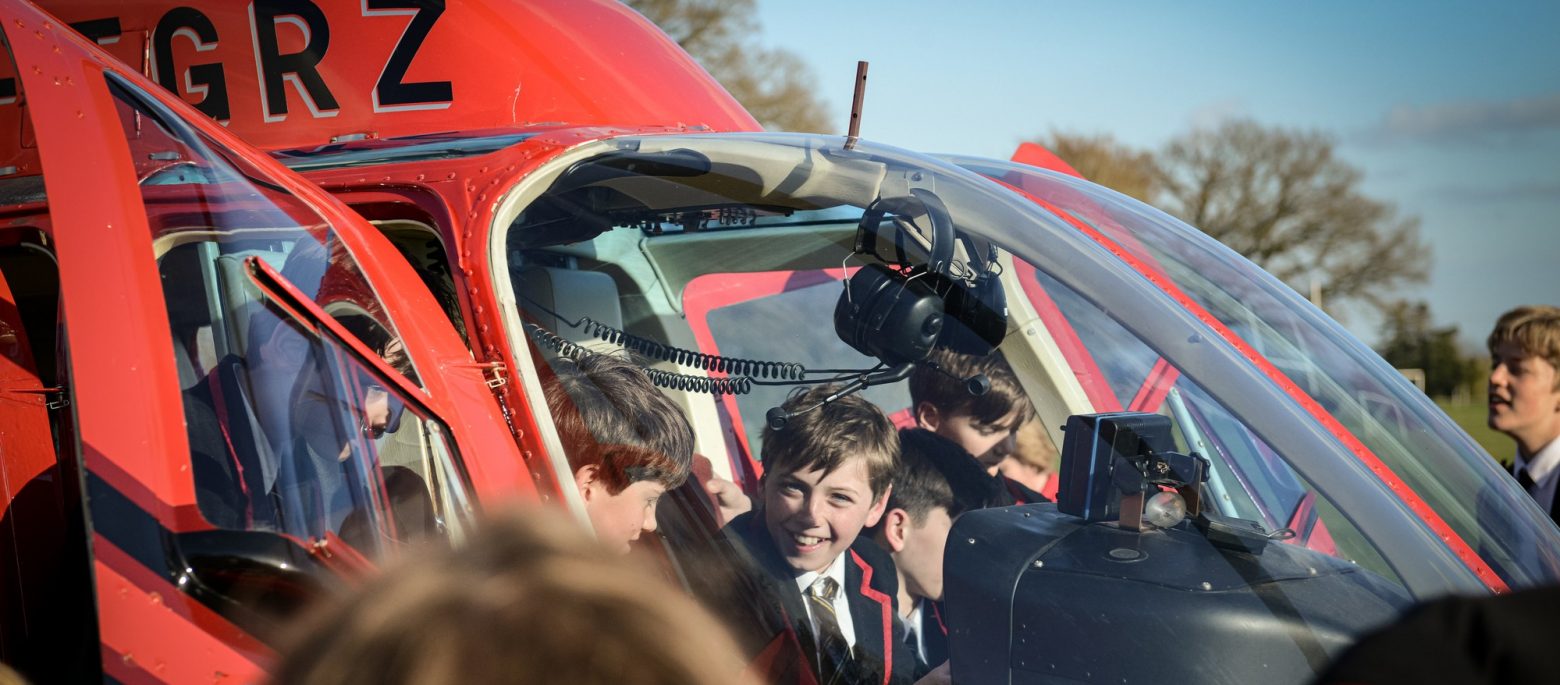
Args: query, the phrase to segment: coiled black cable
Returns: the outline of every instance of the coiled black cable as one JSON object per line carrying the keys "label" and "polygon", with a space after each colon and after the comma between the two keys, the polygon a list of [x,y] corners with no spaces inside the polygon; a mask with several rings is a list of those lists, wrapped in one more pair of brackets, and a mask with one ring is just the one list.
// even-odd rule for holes
{"label": "coiled black cable", "polygon": [[742,359],[702,353],[663,344],[659,342],[631,334],[584,316],[576,323],[564,322],[588,335],[609,343],[621,346],[640,355],[661,361],[671,362],[686,366],[738,376],[780,380],[802,380],[808,372],[804,366],[798,363]]}
{"label": "coiled black cable", "polygon": [[837,373],[841,370],[829,370],[809,371],[801,363],[742,359],[707,354],[673,346],[631,334],[586,316],[574,321],[521,294],[522,299],[564,324],[585,334],[611,344],[617,345],[648,358],[730,375],[777,381],[802,381],[807,374]]}
{"label": "coiled black cable", "polygon": [[[690,375],[650,368],[643,368],[652,384],[665,388],[683,391],[710,394],[718,397],[722,395],[744,395],[752,392],[753,380],[746,376],[734,376],[723,378]],[[581,359],[598,354],[533,323],[525,323],[524,328],[538,346],[552,351],[560,356],[572,359]],[[629,350],[634,348],[625,345]]]}
{"label": "coiled black cable", "polygon": [[[788,386],[838,382],[871,371],[860,369],[808,369],[801,363],[740,359],[702,353],[669,345],[631,334],[588,317],[573,322],[530,298],[520,295],[529,303],[562,323],[604,342],[622,347],[643,357],[725,374],[726,378],[690,375],[645,368],[653,383],[665,388],[718,395],[739,395],[751,393],[753,385]],[[537,344],[565,357],[576,358],[594,353],[537,324],[528,322],[523,325]],[[805,376],[825,374],[832,377],[809,379]]]}
{"label": "coiled black cable", "polygon": [[718,397],[722,395],[744,395],[750,393],[753,385],[751,379],[745,376],[735,376],[720,378],[682,374],[647,367],[645,371],[651,382],[661,387],[713,395]]}

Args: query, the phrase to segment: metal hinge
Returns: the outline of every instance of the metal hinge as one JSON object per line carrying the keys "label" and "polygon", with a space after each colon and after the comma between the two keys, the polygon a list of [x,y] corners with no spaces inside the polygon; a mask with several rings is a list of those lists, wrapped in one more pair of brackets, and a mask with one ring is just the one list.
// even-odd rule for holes
{"label": "metal hinge", "polygon": [[503,362],[492,362],[482,365],[486,385],[492,389],[497,389],[507,384],[507,378],[505,375],[506,367]]}
{"label": "metal hinge", "polygon": [[450,364],[450,366],[466,368],[475,368],[482,371],[486,385],[491,389],[496,389],[504,386],[508,382],[505,373],[508,367],[502,362],[494,362],[481,362],[459,363]]}
{"label": "metal hinge", "polygon": [[7,389],[11,392],[22,394],[43,396],[45,400],[45,406],[49,409],[58,409],[71,405],[70,398],[66,389],[62,387],[52,387],[48,388]]}

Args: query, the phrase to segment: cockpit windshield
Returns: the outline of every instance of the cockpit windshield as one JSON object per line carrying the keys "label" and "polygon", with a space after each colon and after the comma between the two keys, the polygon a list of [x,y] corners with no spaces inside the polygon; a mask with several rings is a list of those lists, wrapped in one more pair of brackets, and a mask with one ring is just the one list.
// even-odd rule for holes
{"label": "cockpit windshield", "polygon": [[952,157],[958,165],[1009,184],[1050,205],[1057,214],[1081,229],[1103,235],[1143,270],[1165,280],[1168,289],[1188,299],[1263,358],[1294,387],[1291,392],[1311,399],[1350,436],[1351,449],[1365,461],[1379,460],[1456,534],[1477,554],[1511,585],[1533,585],[1552,577],[1560,565],[1555,549],[1516,531],[1539,528],[1546,519],[1520,491],[1507,487],[1497,464],[1421,392],[1409,384],[1380,357],[1282,283],[1206,235],[1158,211],[1104,189],[1067,176],[1011,163]]}
{"label": "cockpit windshield", "polygon": [[[753,488],[764,467],[760,432],[793,388],[825,381],[863,386],[865,395],[903,427],[916,424],[905,372],[934,347],[974,356],[998,355],[1015,371],[1053,449],[1064,442],[1061,426],[1069,415],[1126,410],[1163,414],[1173,421],[1177,446],[1210,459],[1209,506],[1222,515],[1249,520],[1300,545],[1358,563],[1417,594],[1535,582],[1560,573],[1560,545],[1467,437],[1355,340],[1248,262],[1162,214],[1091,185],[1037,170],[961,160],[1000,184],[953,166],[887,147],[841,148],[831,139],[776,134],[620,138],[578,148],[508,196],[500,208],[503,288],[514,296],[512,336],[538,362],[552,355],[634,352],[693,420],[699,454],[713,462],[713,473]],[[944,316],[934,323],[910,311],[927,294],[941,298]]]}
{"label": "cockpit windshield", "polygon": [[[1130,572],[1145,598],[1162,588],[1208,589],[1220,573],[1249,596],[1253,622],[1301,626],[1331,652],[1417,598],[1530,585],[1560,577],[1560,535],[1482,453],[1422,396],[1338,326],[1244,259],[1153,209],[1076,179],[1000,162],[938,161],[890,148],[789,134],[629,136],[583,145],[560,154],[499,201],[491,253],[508,334],[534,407],[544,406],[540,381],[559,357],[630,356],[689,418],[695,438],[694,479],[659,510],[654,546],[674,574],[755,638],[755,654],[794,606],[731,598],[730,586],[751,587],[752,577],[713,572],[726,547],[767,550],[753,526],[777,500],[765,477],[775,465],[771,451],[812,412],[858,394],[899,428],[923,427],[952,440],[1008,493],[987,502],[1059,502],[1023,508],[1023,519],[967,515],[947,540],[946,581],[960,588],[948,610],[956,622],[968,601],[993,601],[990,612],[1074,605],[1046,588],[1076,587],[1069,596],[1119,592],[1088,579],[1116,577],[1112,565],[1154,558]],[[1133,477],[1120,466],[1079,466],[1099,453],[1077,448],[1102,424],[1145,427],[1162,466],[1193,475],[1188,483],[1155,471],[1160,495],[1123,504],[1119,521],[1076,515],[1082,495]],[[707,496],[713,480],[734,481],[760,509],[736,518]],[[994,566],[1012,562],[1013,573],[1062,574],[1023,581],[1017,596]],[[1338,613],[1310,597],[1358,595],[1360,611]],[[829,539],[770,527],[801,551]],[[1049,471],[1049,480],[1007,475],[1014,459]],[[744,567],[789,578],[756,551]],[[1197,605],[1213,625],[1230,625],[1217,602]],[[558,454],[563,446],[543,419],[540,436]],[[1303,675],[1319,664],[1313,655],[1295,662]],[[1124,539],[1121,530],[1160,530]]]}

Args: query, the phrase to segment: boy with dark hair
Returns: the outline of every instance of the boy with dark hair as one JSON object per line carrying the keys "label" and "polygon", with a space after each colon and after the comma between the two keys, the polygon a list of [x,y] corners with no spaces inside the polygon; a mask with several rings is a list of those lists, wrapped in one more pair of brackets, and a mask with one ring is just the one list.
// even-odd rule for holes
{"label": "boy with dark hair", "polygon": [[[1050,500],[997,472],[997,467],[1011,449],[1009,438],[1018,427],[1035,416],[1034,410],[1016,376],[997,351],[982,357],[936,349],[928,359],[928,364],[918,365],[909,379],[911,407],[917,426],[952,440],[975,458],[1009,495],[996,505],[1035,503]],[[970,394],[964,379],[983,374],[989,382],[989,389],[981,395]]]}
{"label": "boy with dark hair", "polygon": [[904,627],[905,639],[917,661],[918,672],[925,672],[947,660],[947,629],[942,613],[944,551],[952,524],[963,512],[990,506],[990,478],[962,447],[925,429],[900,430],[900,463],[882,520],[872,531],[873,539],[889,553],[899,574],[899,620]]}
{"label": "boy with dark hair", "polygon": [[625,554],[642,532],[654,532],[656,504],[664,492],[680,485],[687,479],[692,463],[693,435],[690,424],[676,405],[651,383],[644,370],[624,357],[590,353],[577,359],[560,358],[550,361],[554,376],[545,382],[544,393],[588,517],[599,540]]}
{"label": "boy with dark hair", "polygon": [[762,439],[763,475],[757,509],[734,519],[726,528],[742,541],[773,583],[774,591],[793,626],[819,683],[870,683],[909,682],[914,670],[913,660],[894,627],[899,591],[894,563],[873,542],[858,537],[864,527],[878,523],[886,506],[898,460],[898,435],[880,409],[854,394],[823,405],[819,403],[838,389],[830,386],[816,386],[793,394],[782,407],[792,415],[784,429],[765,428]]}

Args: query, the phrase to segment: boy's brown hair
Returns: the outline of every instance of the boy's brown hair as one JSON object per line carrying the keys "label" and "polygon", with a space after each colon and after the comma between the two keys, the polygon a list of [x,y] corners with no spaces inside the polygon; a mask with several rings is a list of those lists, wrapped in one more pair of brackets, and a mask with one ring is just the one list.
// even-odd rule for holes
{"label": "boy's brown hair", "polygon": [[903,509],[916,526],[923,525],[934,508],[943,508],[953,519],[966,511],[993,506],[993,481],[978,463],[957,443],[925,429],[913,428],[899,430],[901,462],[893,480],[894,488],[889,498],[888,509]]}
{"label": "boy's brown hair", "polygon": [[[1514,343],[1528,355],[1544,359],[1555,369],[1560,370],[1560,307],[1544,305],[1519,306],[1501,315],[1487,340],[1487,346],[1493,357],[1497,347],[1507,343]],[[1556,389],[1560,389],[1560,375],[1557,375]]]}
{"label": "boy's brown hair", "polygon": [[888,489],[898,465],[899,442],[897,430],[880,409],[859,395],[848,395],[815,409],[805,411],[840,389],[834,385],[820,385],[795,390],[781,407],[793,415],[780,431],[766,426],[762,435],[762,455],[766,476],[816,469],[828,474],[853,458],[864,458],[874,500]]}
{"label": "boy's brown hair", "polygon": [[652,384],[642,368],[623,356],[589,354],[577,358],[558,358],[550,361],[553,377],[544,382],[544,394],[572,470],[599,464],[600,478],[610,493],[616,494],[635,481],[656,480],[670,490],[682,484],[690,472],[694,439],[690,424],[679,408]]}
{"label": "boy's brown hair", "polygon": [[[1036,415],[1015,374],[998,351],[982,357],[936,349],[927,360],[938,368],[930,368],[926,365],[918,365],[908,381],[913,413],[926,401],[944,415],[966,413],[979,424],[993,425],[1017,412],[1010,425],[1001,425],[1002,429],[1015,430]],[[990,382],[990,390],[979,396],[971,395],[963,379],[983,373]]]}
{"label": "boy's brown hair", "polygon": [[520,682],[644,685],[707,685],[748,684],[739,650],[729,634],[687,594],[665,583],[660,574],[623,562],[554,510],[502,514],[486,521],[464,547],[404,557],[400,564],[346,596],[320,605],[289,636],[269,683],[293,685],[448,684],[487,685]]}

